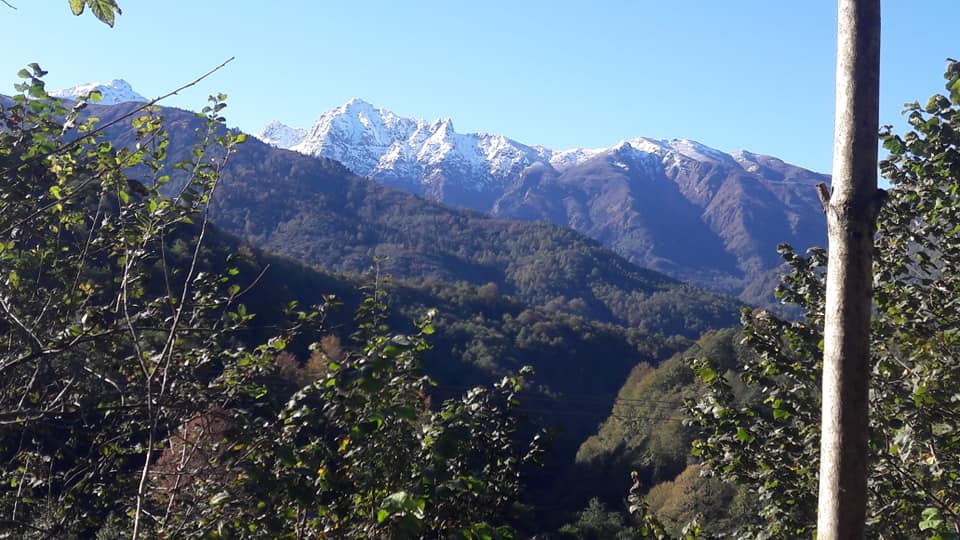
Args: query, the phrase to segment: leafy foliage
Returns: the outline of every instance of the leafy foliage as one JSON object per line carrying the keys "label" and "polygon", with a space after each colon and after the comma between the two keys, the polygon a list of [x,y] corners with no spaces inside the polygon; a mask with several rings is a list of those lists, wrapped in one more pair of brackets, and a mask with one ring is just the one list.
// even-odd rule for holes
{"label": "leafy foliage", "polygon": [[700,465],[695,464],[689,466],[673,480],[654,485],[645,497],[649,513],[664,525],[664,529],[675,536],[680,535],[684,527],[692,523],[699,523],[703,535],[707,537],[718,536],[735,530],[745,516],[749,515],[752,508],[745,507],[744,503],[748,496],[745,490],[738,490],[737,486],[722,481],[715,477],[704,475]]}
{"label": "leafy foliage", "polygon": [[72,13],[79,16],[84,12],[85,8],[89,7],[94,16],[102,22],[110,27],[114,26],[116,15],[123,13],[115,0],[68,0]]}
{"label": "leafy foliage", "polygon": [[426,348],[424,336],[434,331],[429,319],[420,322],[418,335],[386,335],[376,316],[383,308],[373,296],[361,307],[359,331],[355,336],[361,348],[327,364],[327,374],[295,393],[280,413],[282,432],[275,446],[267,445],[250,474],[258,501],[268,502],[255,520],[270,529],[276,514],[297,522],[299,534],[310,537],[329,535],[344,538],[393,537],[445,537],[451,534],[505,536],[510,532],[503,524],[520,492],[519,469],[539,455],[536,443],[519,453],[514,441],[518,424],[510,411],[518,405],[514,395],[521,389],[522,379],[506,377],[491,389],[477,388],[431,412],[427,403],[428,378],[417,374],[417,354]]}
{"label": "leafy foliage", "polygon": [[694,431],[683,425],[683,402],[697,395],[694,375],[685,364],[683,353],[677,353],[655,368],[646,363],[638,364],[632,371],[617,396],[611,412],[595,434],[582,443],[577,454],[577,464],[585,478],[595,477],[616,478],[616,482],[605,480],[596,486],[594,493],[610,502],[620,499],[629,486],[628,482],[631,471],[638,471],[643,481],[648,485],[672,479],[688,465],[690,444],[694,437]]}
{"label": "leafy foliage", "polygon": [[[229,347],[230,334],[248,318],[242,306],[233,304],[234,289],[223,290],[220,278],[199,272],[196,263],[205,232],[207,200],[217,184],[219,168],[243,136],[215,134],[222,98],[212,98],[193,160],[176,165],[191,170],[190,177],[173,201],[159,196],[167,140],[157,118],[148,115],[135,120],[141,145],[135,150],[118,150],[95,136],[91,121],[79,125],[71,141],[65,134],[86,103],[83,99],[70,111],[45,97],[41,68],[32,64],[10,105],[1,109],[4,131],[0,133],[0,245],[0,307],[6,338],[0,351],[2,443],[5,456],[4,481],[15,488],[1,496],[13,529],[58,536],[61,532],[90,530],[104,513],[130,514],[135,532],[145,526],[149,473],[165,434],[200,410],[229,403],[258,391],[253,380],[269,347],[247,352]],[[199,218],[188,266],[171,268],[165,252],[171,234]],[[120,172],[135,164],[149,176],[149,186]],[[216,143],[225,149],[220,160],[201,161],[206,147]],[[233,350],[233,363],[218,355]]]}
{"label": "leafy foliage", "polygon": [[[957,471],[958,438],[954,436],[960,416],[956,359],[958,355],[956,298],[960,289],[953,269],[960,261],[958,187],[960,183],[960,160],[957,131],[960,126],[960,64],[950,60],[945,74],[947,95],[936,95],[923,107],[914,103],[906,109],[912,130],[902,137],[887,132],[881,137],[891,155],[881,162],[881,171],[894,187],[879,220],[874,291],[875,310],[872,337],[870,504],[867,517],[871,536],[888,538],[947,538],[960,530]],[[692,409],[695,419],[710,433],[694,447],[716,475],[751,486],[759,494],[763,518],[743,533],[759,537],[807,537],[814,530],[817,457],[819,442],[819,366],[822,345],[824,252],[816,249],[804,258],[785,248],[784,252],[794,271],[779,292],[783,299],[804,307],[804,320],[790,323],[762,313],[746,317],[745,338],[758,353],[757,360],[743,365],[741,378],[757,392],[746,404],[737,404],[730,386],[709,361],[700,359],[694,366],[710,387],[709,395]]]}
{"label": "leafy foliage", "polygon": [[574,538],[582,540],[605,540],[609,539],[628,540],[637,538],[639,534],[639,529],[629,524],[623,513],[609,511],[603,503],[597,498],[592,498],[584,509],[578,513],[577,520],[573,523],[563,526],[559,531],[562,538]]}
{"label": "leafy foliage", "polygon": [[[169,140],[160,118],[150,113],[134,119],[135,145],[119,148],[101,137],[92,119],[82,120],[83,99],[71,110],[46,96],[39,65],[21,72],[20,94],[0,104],[0,318],[6,337],[0,348],[0,450],[4,458],[0,479],[12,488],[0,493],[3,531],[19,537],[287,537],[336,531],[362,538],[373,532],[411,538],[427,531],[476,538],[508,537],[507,518],[520,493],[519,468],[538,457],[537,446],[517,448],[516,396],[522,380],[508,377],[492,389],[476,388],[434,410],[427,408],[430,381],[419,373],[418,359],[433,328],[426,320],[412,336],[389,332],[379,292],[363,301],[353,347],[341,348],[328,338],[316,346],[317,362],[283,372],[279,361],[298,333],[319,331],[333,302],[329,296],[307,311],[289,303],[290,327],[249,328],[255,316],[238,300],[251,291],[237,279],[249,274],[249,253],[236,258],[207,243],[217,235],[209,224],[210,204],[225,164],[245,137],[222,130],[223,96],[215,96],[203,113],[198,142],[185,161],[170,163]],[[263,345],[248,345],[251,335],[279,331]]]}

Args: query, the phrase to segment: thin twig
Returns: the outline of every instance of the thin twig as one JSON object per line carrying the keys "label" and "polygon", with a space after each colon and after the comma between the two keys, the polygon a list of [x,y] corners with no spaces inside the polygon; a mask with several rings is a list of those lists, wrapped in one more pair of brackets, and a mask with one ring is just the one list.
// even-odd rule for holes
{"label": "thin twig", "polygon": [[42,352],[44,348],[43,344],[36,334],[29,328],[14,314],[11,306],[7,304],[4,298],[0,297],[0,305],[6,313],[9,318],[32,340],[33,344],[32,348],[34,352]]}
{"label": "thin twig", "polygon": [[[209,202],[215,192],[223,170],[231,153],[229,146],[215,169],[207,187],[207,202],[201,213],[202,217],[196,242],[188,270],[186,274],[179,304],[172,318],[166,341],[159,356],[163,366],[158,396],[163,397],[167,391],[169,379],[169,370],[173,360],[175,343],[189,294],[191,282],[196,274],[210,219],[210,211]],[[141,526],[141,515],[151,515],[144,510],[142,504],[145,498],[146,484],[151,464],[153,446],[160,415],[154,415],[148,433],[148,444],[137,492],[137,497],[133,520],[132,540],[138,540]],[[208,124],[208,130],[200,146],[204,153],[209,149],[216,124]],[[146,380],[148,387],[152,383],[154,371]],[[199,167],[195,166],[191,178],[199,173]]]}
{"label": "thin twig", "polygon": [[238,298],[244,295],[254,288],[265,274],[270,268],[270,264],[266,264],[253,281],[242,291],[241,291],[234,296],[234,299]]}

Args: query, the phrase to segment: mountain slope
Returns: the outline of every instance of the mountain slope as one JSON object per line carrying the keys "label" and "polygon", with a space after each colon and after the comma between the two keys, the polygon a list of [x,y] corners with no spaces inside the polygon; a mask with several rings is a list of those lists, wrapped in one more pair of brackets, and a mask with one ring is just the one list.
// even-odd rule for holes
{"label": "mountain slope", "polygon": [[[212,213],[215,222],[256,246],[291,257],[329,271],[355,273],[367,270],[377,259],[386,258],[379,266],[396,277],[423,284],[441,281],[488,285],[527,304],[606,322],[633,326],[649,333],[695,337],[706,329],[729,325],[737,320],[738,303],[728,298],[707,293],[650,270],[639,268],[593,241],[567,229],[545,223],[531,223],[493,218],[475,211],[460,210],[424,200],[353,175],[337,162],[274,148],[254,139],[240,146],[224,171]],[[174,109],[163,109],[171,134],[170,156],[188,157],[198,121],[194,114]],[[129,111],[133,105],[91,106],[91,111],[106,122]],[[117,144],[132,144],[130,130],[118,127],[110,132]]]}
{"label": "mountain slope", "polygon": [[[825,227],[814,185],[827,179],[768,157],[745,153],[691,157],[683,141],[673,141],[671,146],[651,149],[648,140],[628,141],[561,172],[545,167],[525,170],[515,188],[501,196],[493,210],[496,215],[521,219],[544,219],[569,225],[580,232],[597,239],[634,262],[716,290],[742,294],[781,263],[775,248],[781,241],[804,247],[819,244],[825,236]],[[759,303],[771,293],[770,289],[746,299]]]}
{"label": "mountain slope", "polygon": [[[400,116],[357,99],[322,114],[312,127],[294,137],[276,137],[265,131],[260,136],[267,142],[303,153],[337,159],[355,173],[430,199],[516,219],[545,220],[570,227],[602,242],[630,260],[715,290],[732,293],[754,302],[768,301],[770,293],[766,286],[780,263],[775,246],[786,240],[801,250],[825,242],[825,226],[813,185],[830,179],[770,157],[743,151],[727,154],[689,140],[632,139],[609,148],[556,150],[522,144],[501,135],[457,133],[449,119],[430,122]],[[273,123],[270,132],[292,129]]]}

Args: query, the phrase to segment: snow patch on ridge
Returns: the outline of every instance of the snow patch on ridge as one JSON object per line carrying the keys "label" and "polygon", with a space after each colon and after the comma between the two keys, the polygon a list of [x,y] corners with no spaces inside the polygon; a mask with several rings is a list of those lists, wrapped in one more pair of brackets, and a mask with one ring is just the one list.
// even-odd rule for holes
{"label": "snow patch on ridge", "polygon": [[262,141],[273,146],[284,149],[289,149],[303,141],[307,134],[307,130],[302,128],[294,128],[286,125],[278,121],[272,121],[259,132],[255,136]]}
{"label": "snow patch on ridge", "polygon": [[49,91],[50,96],[62,99],[68,99],[75,100],[90,93],[95,90],[100,91],[102,95],[102,99],[98,103],[104,105],[112,105],[127,102],[137,102],[144,103],[149,101],[148,99],[133,90],[130,84],[126,81],[122,79],[115,79],[111,81],[103,83],[99,82],[94,82],[83,84],[68,88]]}
{"label": "snow patch on ridge", "polygon": [[342,105],[323,113],[308,130],[299,130],[274,122],[261,131],[258,138],[280,147],[337,160],[357,174],[395,185],[408,186],[418,192],[437,182],[452,183],[467,191],[499,191],[512,184],[526,168],[541,163],[562,172],[597,157],[619,151],[625,154],[614,158],[624,167],[641,167],[651,173],[670,167],[686,168],[691,161],[742,165],[742,159],[687,139],[662,140],[640,137],[627,140],[606,148],[578,148],[556,150],[540,146],[527,146],[502,135],[485,133],[457,134],[450,118],[427,120],[403,117],[354,97]]}

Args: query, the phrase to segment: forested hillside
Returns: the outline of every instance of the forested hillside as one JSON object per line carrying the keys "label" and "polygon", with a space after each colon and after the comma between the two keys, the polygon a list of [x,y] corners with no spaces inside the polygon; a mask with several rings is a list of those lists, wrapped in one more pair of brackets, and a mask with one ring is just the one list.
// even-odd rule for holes
{"label": "forested hillside", "polygon": [[[22,93],[3,105],[0,164],[2,308],[7,337],[0,351],[0,410],[4,484],[13,488],[0,494],[3,533],[19,537],[283,536],[289,533],[362,537],[431,534],[507,535],[523,512],[514,507],[524,492],[520,474],[540,459],[542,445],[537,426],[521,423],[516,395],[528,388],[523,378],[530,370],[486,365],[466,388],[447,386],[447,396],[439,395],[421,367],[428,337],[436,333],[434,310],[424,310],[391,331],[385,281],[374,277],[365,293],[353,282],[266,255],[218,232],[209,219],[209,197],[216,192],[220,167],[243,141],[243,135],[219,134],[220,99],[211,99],[191,160],[175,165],[191,171],[172,198],[160,194],[165,175],[148,184],[128,175],[131,164],[155,175],[167,167],[162,124],[148,114],[135,120],[141,144],[132,149],[115,148],[60,102],[45,99],[40,67],[22,71]],[[73,138],[65,138],[64,120],[81,122]],[[621,352],[639,353],[624,337]],[[343,291],[345,306],[327,293]],[[221,151],[206,154],[208,141]]]}
{"label": "forested hillside", "polygon": [[[638,267],[576,232],[545,223],[530,223],[492,218],[478,212],[445,207],[352,175],[339,163],[274,148],[251,139],[240,146],[225,167],[211,216],[216,224],[256,246],[329,271],[355,273],[366,271],[379,258],[381,269],[399,279],[420,283],[463,281],[477,285],[493,284],[499,291],[525,303],[598,320],[636,327],[650,333],[680,334],[695,339],[703,330],[734,324],[738,302],[685,285],[657,272]],[[171,140],[168,151],[173,159],[187,156],[198,119],[191,113],[175,109],[161,109]],[[109,107],[89,107],[90,112],[107,123],[130,112],[136,103]],[[132,144],[134,132],[120,124],[109,131],[111,139],[122,145]],[[179,186],[176,171],[167,192]]]}

